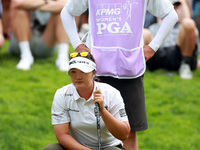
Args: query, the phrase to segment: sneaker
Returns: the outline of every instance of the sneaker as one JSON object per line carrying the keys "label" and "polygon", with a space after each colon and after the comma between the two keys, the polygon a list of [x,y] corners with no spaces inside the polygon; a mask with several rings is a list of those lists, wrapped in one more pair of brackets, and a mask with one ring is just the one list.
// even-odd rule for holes
{"label": "sneaker", "polygon": [[182,79],[192,79],[193,75],[191,70],[189,64],[188,64],[184,62],[182,62],[180,67],[179,70],[179,74]]}
{"label": "sneaker", "polygon": [[68,63],[69,63],[68,58],[63,56],[64,57],[58,57],[56,61],[56,66],[59,70],[64,72],[67,71],[68,71],[68,66],[69,68]]}
{"label": "sneaker", "polygon": [[30,70],[31,66],[34,62],[34,58],[31,56],[27,57],[21,57],[20,61],[19,62],[16,67],[18,68],[16,69],[20,69],[25,71]]}

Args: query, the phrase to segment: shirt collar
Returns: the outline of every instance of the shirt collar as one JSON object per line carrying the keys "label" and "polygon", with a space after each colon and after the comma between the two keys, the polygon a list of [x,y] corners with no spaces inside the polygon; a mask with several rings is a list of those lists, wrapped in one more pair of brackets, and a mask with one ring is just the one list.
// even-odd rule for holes
{"label": "shirt collar", "polygon": [[[76,87],[72,84],[73,85],[74,95],[74,100],[76,100],[76,101],[80,99],[81,99],[83,98],[79,96],[81,95],[79,95],[77,89],[76,91]],[[88,100],[89,102],[92,98],[93,101],[94,97],[93,93],[97,88],[97,84],[95,80],[94,82],[94,88],[92,94]]]}

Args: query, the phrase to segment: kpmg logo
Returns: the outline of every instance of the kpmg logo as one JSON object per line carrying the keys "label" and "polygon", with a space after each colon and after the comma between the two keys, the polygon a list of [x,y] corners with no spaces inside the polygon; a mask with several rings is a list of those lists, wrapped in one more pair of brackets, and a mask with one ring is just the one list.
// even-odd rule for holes
{"label": "kpmg logo", "polygon": [[113,15],[119,15],[121,11],[121,8],[112,8],[114,9],[107,8],[103,8],[101,9],[97,9],[96,14],[96,16],[100,16]]}

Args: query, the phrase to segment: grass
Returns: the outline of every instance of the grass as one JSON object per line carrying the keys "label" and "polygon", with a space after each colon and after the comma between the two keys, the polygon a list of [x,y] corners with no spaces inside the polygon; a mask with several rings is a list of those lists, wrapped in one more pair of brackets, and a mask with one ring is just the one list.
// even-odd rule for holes
{"label": "grass", "polygon": [[199,81],[200,77],[200,71],[196,70],[194,73],[194,78],[191,80],[184,80],[180,79],[177,73],[173,72],[170,76],[163,70],[160,70],[153,73],[146,72],[145,76],[145,80],[146,102],[147,112],[149,124],[149,130],[143,132],[138,134],[139,142],[141,149],[145,149],[168,150],[196,150],[200,149],[198,142],[200,139],[200,114],[199,108],[200,104],[200,92],[199,94],[200,85]]}
{"label": "grass", "polygon": [[[70,83],[69,76],[64,72],[60,72],[55,66],[55,62],[56,56],[51,58],[43,59],[36,59],[35,62],[30,71],[22,71],[16,69],[16,65],[19,60],[18,57],[8,55],[7,53],[9,41],[7,41],[0,53],[0,150],[40,150],[46,145],[52,143],[57,142],[51,123],[51,118],[50,114],[51,106],[54,94],[57,89],[69,83]],[[164,70],[157,70],[159,71],[152,72],[146,71],[144,78],[147,116],[148,118],[149,129],[138,133],[138,142],[141,150],[199,150],[200,132],[200,91],[200,70],[196,70],[193,72],[194,78],[191,80],[181,80],[176,72],[168,72]],[[72,51],[72,47],[70,45],[70,51]]]}

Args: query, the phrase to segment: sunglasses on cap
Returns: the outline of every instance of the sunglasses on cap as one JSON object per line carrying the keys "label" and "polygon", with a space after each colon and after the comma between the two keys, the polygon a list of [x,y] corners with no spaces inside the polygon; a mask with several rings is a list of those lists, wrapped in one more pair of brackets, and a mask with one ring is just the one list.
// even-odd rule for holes
{"label": "sunglasses on cap", "polygon": [[78,56],[87,57],[89,54],[89,52],[74,52],[70,53],[70,58],[73,58]]}
{"label": "sunglasses on cap", "polygon": [[84,57],[89,59],[93,61],[94,63],[95,61],[91,53],[89,52],[84,52],[86,51],[82,52],[73,52],[69,54],[70,59],[71,59],[75,57],[80,57],[78,56],[83,57]]}

